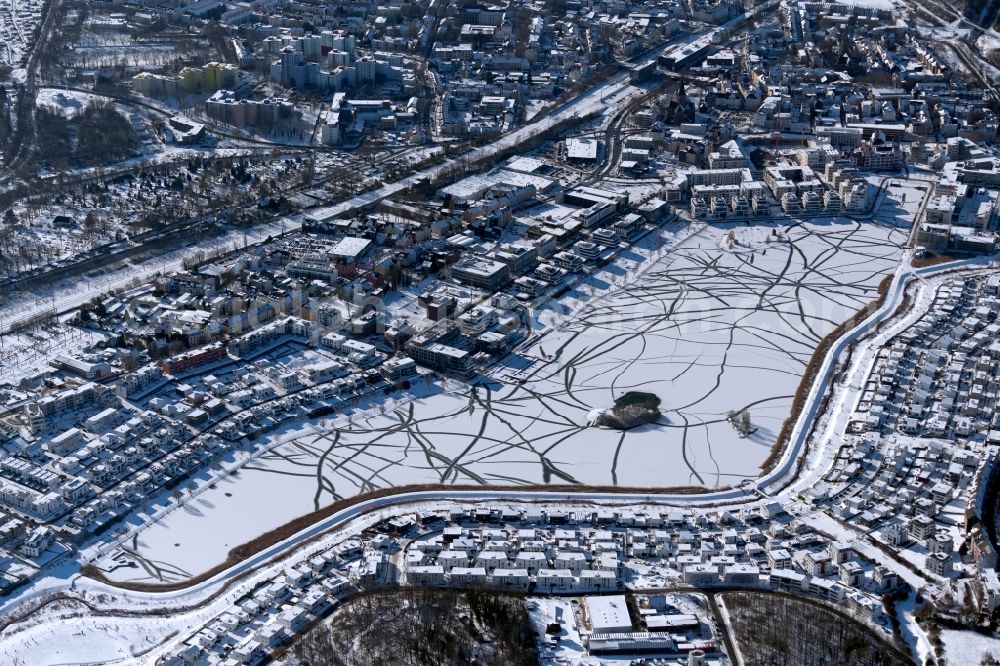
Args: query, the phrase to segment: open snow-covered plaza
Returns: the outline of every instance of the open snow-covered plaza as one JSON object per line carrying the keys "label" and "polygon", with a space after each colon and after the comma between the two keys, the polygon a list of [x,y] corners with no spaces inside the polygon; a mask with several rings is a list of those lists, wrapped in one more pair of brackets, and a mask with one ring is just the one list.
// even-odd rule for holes
{"label": "open snow-covered plaza", "polygon": [[[223,560],[231,548],[289,520],[339,499],[384,487],[431,483],[478,485],[571,484],[632,487],[727,486],[757,477],[789,409],[804,368],[821,338],[874,297],[881,278],[896,266],[908,229],[880,223],[836,219],[798,225],[723,225],[704,228],[664,250],[675,238],[653,239],[578,283],[573,290],[532,313],[539,328],[525,345],[472,385],[449,380],[413,389],[413,398],[317,423],[295,423],[273,435],[285,441],[137,535],[134,554],[120,560],[145,559],[145,566],[116,568],[111,577],[135,580],[175,579],[193,575]],[[649,391],[662,398],[660,421],[624,432],[588,425],[593,413],[629,390]],[[747,409],[752,431],[743,438],[726,415]]]}

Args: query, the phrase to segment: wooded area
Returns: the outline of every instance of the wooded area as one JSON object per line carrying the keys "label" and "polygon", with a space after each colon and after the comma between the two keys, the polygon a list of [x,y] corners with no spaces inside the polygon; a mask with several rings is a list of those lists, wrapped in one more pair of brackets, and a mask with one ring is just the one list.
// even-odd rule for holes
{"label": "wooded area", "polygon": [[907,666],[913,662],[891,645],[860,623],[821,605],[787,596],[763,593],[734,592],[721,595],[732,621],[736,639],[747,666]]}
{"label": "wooded area", "polygon": [[480,664],[484,666],[536,666],[538,661],[534,634],[530,626],[523,597],[486,591],[425,590],[404,588],[396,591],[382,591],[362,596],[349,602],[335,614],[331,622],[323,622],[295,643],[292,650],[299,660],[312,666],[386,666],[400,664],[419,666],[438,666],[464,664]]}

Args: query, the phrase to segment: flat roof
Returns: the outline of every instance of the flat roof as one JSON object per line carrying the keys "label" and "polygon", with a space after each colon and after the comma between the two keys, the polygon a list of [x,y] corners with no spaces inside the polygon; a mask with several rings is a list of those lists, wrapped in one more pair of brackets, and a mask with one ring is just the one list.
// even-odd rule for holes
{"label": "flat roof", "polygon": [[425,348],[429,351],[438,354],[451,357],[455,359],[462,359],[467,357],[471,354],[467,351],[438,342],[429,343]]}
{"label": "flat roof", "polygon": [[488,277],[494,275],[507,268],[507,264],[481,257],[471,256],[463,259],[454,265],[452,270],[461,272],[467,274],[473,274]]}
{"label": "flat roof", "polygon": [[555,182],[551,179],[523,171],[500,168],[492,171],[487,174],[474,174],[438,190],[440,196],[450,195],[460,203],[480,197],[486,190],[493,186],[504,184],[521,187],[532,185],[539,191],[544,191],[550,188]]}
{"label": "flat roof", "polygon": [[533,173],[545,166],[545,163],[538,159],[524,156],[517,156],[509,161],[505,166],[506,169],[513,171],[524,173]]}
{"label": "flat roof", "polygon": [[588,613],[594,633],[612,633],[632,630],[632,623],[628,611],[625,595],[614,595],[612,596],[589,596],[585,598]]}
{"label": "flat roof", "polygon": [[70,356],[60,354],[55,358],[55,362],[63,366],[87,373],[96,371],[108,366],[107,362],[101,361],[95,362],[87,361]]}
{"label": "flat roof", "polygon": [[569,138],[565,141],[567,153],[567,157],[573,159],[596,160],[598,151],[599,143],[596,139],[584,138]]}
{"label": "flat roof", "polygon": [[340,240],[330,251],[331,254],[342,257],[356,257],[364,253],[371,244],[371,240],[358,237],[349,236]]}
{"label": "flat roof", "polygon": [[522,187],[529,185],[533,185],[537,191],[542,192],[546,191],[556,182],[552,179],[537,175],[503,169],[500,169],[497,174],[499,178],[499,182],[510,185]]}
{"label": "flat roof", "polygon": [[646,618],[646,624],[649,629],[667,629],[697,626],[701,623],[696,616],[692,614],[674,614],[672,615],[654,615]]}

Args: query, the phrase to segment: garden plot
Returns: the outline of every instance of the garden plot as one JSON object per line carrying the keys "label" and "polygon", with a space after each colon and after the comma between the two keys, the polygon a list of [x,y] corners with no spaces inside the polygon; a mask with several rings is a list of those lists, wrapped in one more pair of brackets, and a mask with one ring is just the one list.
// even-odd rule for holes
{"label": "garden plot", "polygon": [[[706,228],[652,263],[646,250],[628,250],[615,262],[591,276],[558,301],[533,314],[544,330],[473,385],[451,381],[373,410],[283,433],[287,441],[245,467],[238,478],[202,495],[196,511],[179,511],[139,534],[137,556],[190,576],[220,562],[232,547],[290,519],[341,498],[384,487],[424,483],[493,485],[564,484],[641,487],[726,486],[757,476],[789,411],[804,368],[821,338],[876,296],[876,284],[897,265],[908,230],[880,223],[836,221],[785,227],[730,225]],[[593,410],[610,407],[622,393],[634,390],[653,392],[662,400],[660,420],[625,432],[588,426]],[[726,416],[746,409],[750,419],[749,433],[744,437]],[[114,576],[150,580],[142,570],[123,568]]]}
{"label": "garden plot", "polygon": [[15,204],[4,215],[5,224],[0,230],[0,275],[12,276],[63,260],[70,260],[93,249],[115,241],[120,234],[120,227],[108,214],[108,208],[100,207],[96,197],[91,199],[95,205],[89,206],[53,205],[49,202],[42,204]]}

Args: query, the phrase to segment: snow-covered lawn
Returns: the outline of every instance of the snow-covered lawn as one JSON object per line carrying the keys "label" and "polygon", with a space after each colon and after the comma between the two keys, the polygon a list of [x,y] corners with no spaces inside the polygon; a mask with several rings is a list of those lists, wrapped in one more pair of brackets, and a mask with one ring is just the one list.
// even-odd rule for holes
{"label": "snow-covered lawn", "polygon": [[71,54],[66,58],[67,63],[79,67],[112,67],[126,63],[132,67],[143,69],[156,69],[173,64],[177,58],[177,50],[173,44],[140,44],[134,43],[121,45],[85,46],[75,48]]}
{"label": "snow-covered lawn", "polygon": [[986,636],[975,632],[944,629],[941,633],[941,637],[944,644],[944,652],[947,666],[978,666],[985,655],[992,655],[993,659],[1000,658],[1000,639],[992,636]]}
{"label": "snow-covered lawn", "polygon": [[[149,652],[172,638],[185,635],[190,628],[199,626],[218,614],[233,598],[227,597],[195,611],[179,613],[139,615],[146,608],[142,602],[130,602],[121,604],[133,615],[124,615],[112,611],[105,615],[97,615],[76,602],[68,606],[61,602],[43,609],[26,620],[6,627],[0,634],[0,662],[6,666],[61,666],[95,664],[148,664],[156,662]],[[97,602],[91,595],[90,603]]]}

